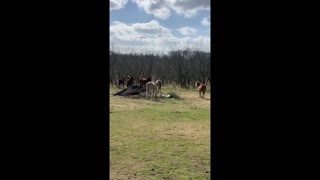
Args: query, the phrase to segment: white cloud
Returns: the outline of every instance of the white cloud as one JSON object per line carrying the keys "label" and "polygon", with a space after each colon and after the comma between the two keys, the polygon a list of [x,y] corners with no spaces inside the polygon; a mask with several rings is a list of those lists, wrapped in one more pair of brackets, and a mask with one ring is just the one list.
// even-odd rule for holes
{"label": "white cloud", "polygon": [[140,33],[153,34],[170,34],[171,32],[171,30],[167,28],[160,25],[157,20],[153,20],[148,23],[136,23],[132,25],[132,26],[136,32]]}
{"label": "white cloud", "polygon": [[110,10],[118,10],[122,8],[127,4],[128,0],[110,0]]}
{"label": "white cloud", "polygon": [[206,26],[210,26],[210,17],[206,17],[208,18],[204,18],[201,22],[202,25]]}
{"label": "white cloud", "polygon": [[144,10],[147,14],[151,14],[158,18],[163,19],[167,19],[171,14],[169,7],[167,6],[167,2],[164,0],[131,0],[136,3],[138,7]]}
{"label": "white cloud", "polygon": [[[145,52],[149,51],[156,52],[167,52],[174,49],[195,48],[207,51],[210,51],[210,37],[197,36],[193,36],[177,37],[172,34],[173,30],[164,26],[160,25],[158,21],[152,19],[152,21],[144,23],[125,24],[124,22],[114,21],[110,26],[110,47],[114,50],[119,50],[139,52]],[[180,30],[187,35],[190,34],[194,35],[197,30],[189,27],[180,28]]]}
{"label": "white cloud", "polygon": [[191,35],[195,35],[197,31],[196,29],[188,27],[182,27],[184,28],[177,29],[182,35],[191,36]]}
{"label": "white cloud", "polygon": [[173,31],[171,29],[161,26],[156,20],[152,20],[152,21],[145,23],[136,23],[129,25],[126,24],[121,22],[115,21],[110,27],[110,33],[111,39],[115,38],[121,41],[134,41],[147,42],[151,42],[155,41],[159,38],[165,38],[172,37],[171,31]]}
{"label": "white cloud", "polygon": [[136,3],[138,7],[144,10],[147,14],[151,14],[158,18],[163,19],[163,20],[168,18],[171,16],[171,12],[172,10],[178,14],[178,15],[182,15],[185,17],[190,18],[194,16],[198,11],[203,10],[210,10],[210,0],[131,0]]}
{"label": "white cloud", "polygon": [[210,0],[167,0],[170,1],[172,9],[178,14],[189,18],[195,16],[198,11],[205,10],[210,10]]}

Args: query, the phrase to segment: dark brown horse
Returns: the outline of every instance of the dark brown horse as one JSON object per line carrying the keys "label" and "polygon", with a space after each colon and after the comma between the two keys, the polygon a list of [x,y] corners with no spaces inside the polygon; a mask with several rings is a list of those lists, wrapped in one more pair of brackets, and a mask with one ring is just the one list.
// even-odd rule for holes
{"label": "dark brown horse", "polygon": [[121,84],[124,89],[125,82],[125,78],[122,78],[118,80],[118,86],[121,87]]}
{"label": "dark brown horse", "polygon": [[134,82],[134,78],[130,76],[127,76],[127,87],[128,87],[132,86]]}
{"label": "dark brown horse", "polygon": [[149,78],[140,78],[139,81],[140,87],[141,87],[145,86],[148,82],[151,82],[152,77],[147,77]]}
{"label": "dark brown horse", "polygon": [[203,94],[202,98],[203,97],[204,98],[206,90],[206,85],[201,83],[197,82],[197,86],[199,93],[199,98],[201,98],[201,91]]}

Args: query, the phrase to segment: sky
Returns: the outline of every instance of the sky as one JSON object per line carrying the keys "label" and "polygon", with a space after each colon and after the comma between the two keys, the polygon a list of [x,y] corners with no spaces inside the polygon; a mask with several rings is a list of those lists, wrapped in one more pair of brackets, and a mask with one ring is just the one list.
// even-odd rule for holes
{"label": "sky", "polygon": [[162,53],[166,53],[172,50],[184,49],[189,48],[210,52],[210,0],[110,0],[110,49],[117,52]]}

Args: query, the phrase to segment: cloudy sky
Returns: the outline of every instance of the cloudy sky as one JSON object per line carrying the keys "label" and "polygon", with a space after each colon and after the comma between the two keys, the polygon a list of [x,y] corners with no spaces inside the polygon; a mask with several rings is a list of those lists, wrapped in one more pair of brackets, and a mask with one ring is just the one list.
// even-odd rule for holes
{"label": "cloudy sky", "polygon": [[210,51],[210,0],[110,0],[110,48],[115,51],[132,52],[148,52],[165,53],[171,50],[190,48],[194,48],[205,51]]}

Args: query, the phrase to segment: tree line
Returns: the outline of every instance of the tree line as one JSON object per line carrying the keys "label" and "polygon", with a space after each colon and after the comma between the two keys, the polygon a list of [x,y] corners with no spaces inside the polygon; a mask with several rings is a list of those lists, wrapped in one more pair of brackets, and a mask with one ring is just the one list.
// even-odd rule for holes
{"label": "tree line", "polygon": [[110,50],[109,59],[109,82],[112,86],[117,85],[120,78],[127,77],[127,75],[133,76],[136,84],[138,79],[143,77],[147,77],[151,76],[162,81],[164,85],[170,83],[178,85],[182,88],[187,88],[194,87],[196,82],[200,82],[206,84],[211,80],[210,64],[211,62],[211,54],[205,51],[185,49],[187,50],[179,50],[171,51],[167,54],[158,55],[154,54],[124,53],[118,53]]}

